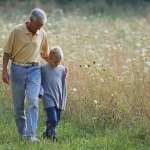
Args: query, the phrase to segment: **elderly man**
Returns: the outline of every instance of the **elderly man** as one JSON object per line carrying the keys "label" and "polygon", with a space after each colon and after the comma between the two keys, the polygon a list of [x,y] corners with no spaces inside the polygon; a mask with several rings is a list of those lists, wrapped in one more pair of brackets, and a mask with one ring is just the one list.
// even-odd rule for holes
{"label": "elderly man", "polygon": [[[16,25],[11,31],[9,37],[4,46],[3,65],[2,79],[6,84],[10,84],[12,89],[12,95],[14,110],[14,116],[18,132],[21,137],[28,137],[32,142],[40,141],[36,137],[36,131],[38,119],[38,96],[40,89],[41,79],[41,75],[39,63],[41,56],[45,61],[49,62],[48,54],[49,52],[47,35],[42,27],[47,21],[47,17],[44,11],[38,8],[32,10],[29,21],[22,24]],[[26,95],[28,102],[28,114],[26,120],[25,106],[24,104]],[[7,68],[9,59],[11,59],[10,77]]]}

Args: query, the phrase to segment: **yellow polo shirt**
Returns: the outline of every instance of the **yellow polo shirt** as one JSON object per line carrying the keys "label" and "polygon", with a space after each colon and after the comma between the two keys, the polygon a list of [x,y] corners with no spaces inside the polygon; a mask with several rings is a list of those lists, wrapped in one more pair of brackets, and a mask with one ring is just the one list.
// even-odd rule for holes
{"label": "yellow polo shirt", "polygon": [[4,46],[3,51],[8,54],[9,54],[11,60],[21,63],[30,63],[32,62],[39,63],[41,59],[41,57],[47,57],[49,56],[49,52],[48,41],[46,33],[44,29],[42,28],[36,32],[36,33],[33,37],[32,33],[27,30],[26,25],[27,22],[23,23],[16,26],[15,26],[10,33],[9,37],[6,42]]}

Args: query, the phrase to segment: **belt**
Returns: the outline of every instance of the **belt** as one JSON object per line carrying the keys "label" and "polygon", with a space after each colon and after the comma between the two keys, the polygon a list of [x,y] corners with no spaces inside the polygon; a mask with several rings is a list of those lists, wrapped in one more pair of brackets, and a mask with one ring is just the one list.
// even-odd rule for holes
{"label": "belt", "polygon": [[27,67],[38,65],[38,63],[30,63],[24,64],[26,63],[21,63],[13,61],[12,62],[12,63],[20,66]]}

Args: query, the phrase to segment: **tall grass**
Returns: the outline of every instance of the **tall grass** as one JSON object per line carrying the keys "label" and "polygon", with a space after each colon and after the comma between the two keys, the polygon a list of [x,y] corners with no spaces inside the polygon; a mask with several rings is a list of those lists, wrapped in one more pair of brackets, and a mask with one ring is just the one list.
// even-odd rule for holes
{"label": "tall grass", "polygon": [[[148,149],[150,137],[150,104],[149,100],[150,96],[150,79],[149,75],[150,71],[150,40],[149,33],[150,29],[148,19],[149,18],[133,16],[128,18],[124,16],[115,18],[104,16],[100,14],[87,16],[81,15],[77,12],[73,14],[66,14],[60,9],[55,9],[52,13],[48,14],[48,22],[44,27],[47,33],[50,46],[57,45],[61,46],[65,54],[63,64],[69,68],[69,74],[67,78],[67,88],[68,92],[67,101],[67,106],[62,119],[66,123],[60,125],[59,130],[63,132],[61,136],[65,139],[62,143],[67,141],[67,144],[61,145],[64,149],[94,149],[94,142],[97,149],[122,149],[122,145],[126,149]],[[19,141],[19,138],[12,141],[6,140],[7,137],[14,139],[14,130],[15,126],[12,117],[11,92],[10,87],[1,82],[0,94],[1,92],[0,100],[2,104],[1,111],[1,129],[4,129],[1,133],[3,136],[1,143],[5,143],[1,147],[9,145],[7,148],[12,149],[14,141]],[[1,37],[0,44],[0,49],[2,54],[2,48],[10,30],[12,29],[14,25],[21,23],[28,19],[28,15],[24,14],[23,16],[16,14],[4,14],[2,19],[0,21],[1,28],[0,32]],[[40,135],[45,125],[45,115],[42,106],[41,101],[39,101],[40,109],[39,125],[37,134]],[[44,148],[41,143],[41,147],[34,145],[34,149],[45,149],[49,146],[48,142]],[[62,149],[57,145],[52,145],[54,149]],[[13,18],[10,23],[7,17]],[[18,146],[24,145],[24,143],[19,142]],[[41,60],[41,64],[43,64],[44,60]],[[6,128],[12,129],[11,131]]]}

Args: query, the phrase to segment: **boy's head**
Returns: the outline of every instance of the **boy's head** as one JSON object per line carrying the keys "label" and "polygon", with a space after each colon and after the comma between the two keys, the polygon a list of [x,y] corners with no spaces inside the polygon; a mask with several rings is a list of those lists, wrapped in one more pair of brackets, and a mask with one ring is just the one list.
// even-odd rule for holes
{"label": "boy's head", "polygon": [[59,65],[63,58],[63,52],[60,46],[55,46],[51,48],[49,53],[49,57],[50,61],[49,61],[52,66],[57,67]]}

